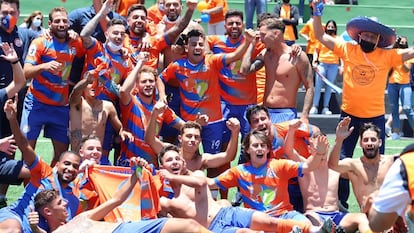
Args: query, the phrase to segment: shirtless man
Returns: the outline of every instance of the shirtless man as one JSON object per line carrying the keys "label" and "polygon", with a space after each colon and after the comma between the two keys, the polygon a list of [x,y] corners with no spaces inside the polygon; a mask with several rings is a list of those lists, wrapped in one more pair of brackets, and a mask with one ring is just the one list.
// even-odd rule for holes
{"label": "shirtless man", "polygon": [[[228,163],[234,159],[236,155],[238,144],[238,137],[240,129],[240,122],[235,118],[231,118],[225,123],[231,132],[231,138],[226,151],[215,154],[206,153],[200,154],[199,151],[199,146],[201,142],[201,132],[202,128],[201,125],[195,122],[191,121],[186,122],[181,129],[178,139],[181,146],[180,149],[180,154],[186,163],[186,166],[190,171],[201,170],[208,168],[215,168],[227,163]],[[159,103],[154,107],[148,127],[145,134],[145,141],[149,144],[157,155],[161,152],[165,145],[161,140],[156,137],[156,118],[165,111],[166,107]]]}
{"label": "shirtless man", "polygon": [[97,85],[94,76],[87,72],[82,80],[77,83],[72,92],[69,99],[70,107],[70,135],[71,149],[74,151],[79,151],[82,138],[93,134],[97,136],[103,145],[105,130],[105,126],[108,120],[109,120],[115,130],[119,135],[123,141],[127,138],[133,140],[132,134],[124,130],[123,130],[121,122],[118,117],[116,109],[111,101],[97,99],[102,87]]}
{"label": "shirtless man", "polygon": [[61,198],[58,192],[54,190],[46,190],[37,194],[34,200],[35,209],[39,212],[30,212],[29,219],[33,232],[39,231],[38,224],[39,214],[47,220],[51,232],[60,233],[72,232],[77,230],[81,232],[99,232],[103,233],[134,232],[162,233],[167,232],[192,232],[197,233],[210,232],[193,220],[189,219],[162,218],[158,219],[144,220],[137,222],[112,223],[101,221],[107,214],[126,200],[132,191],[138,180],[139,174],[137,166],[142,166],[144,162],[132,160],[133,167],[130,169],[136,169],[118,192],[109,200],[100,205],[94,209],[82,213],[67,223],[66,218],[68,214],[66,210],[67,201]]}
{"label": "shirtless man", "polygon": [[382,141],[380,138],[380,129],[371,123],[367,123],[361,126],[359,133],[360,137],[360,145],[363,151],[363,156],[360,158],[346,158],[339,161],[342,143],[353,131],[354,127],[349,128],[351,117],[345,117],[337,126],[335,143],[332,149],[328,163],[330,169],[339,172],[342,176],[347,177],[351,181],[354,193],[361,210],[361,212],[366,213],[370,208],[370,204],[367,203],[367,200],[370,195],[378,191],[388,170],[394,161],[394,157],[381,155],[379,151]]}
{"label": "shirtless man", "polygon": [[[312,171],[299,178],[299,184],[302,195],[305,215],[313,222],[325,221],[327,218],[331,218],[333,222],[347,232],[354,232],[358,230],[365,233],[371,231],[368,225],[368,221],[367,216],[363,213],[350,213],[340,212],[338,206],[338,188],[340,173],[328,168],[328,163],[326,159],[320,163],[318,167]],[[293,136],[300,125],[300,121],[289,125],[289,130],[286,139],[285,151],[293,151],[288,147],[293,144],[291,143]],[[312,141],[322,133],[318,132],[313,134],[310,140]],[[299,161],[304,161],[304,157],[298,156]],[[328,153],[329,145],[324,153]]]}
{"label": "shirtless man", "polygon": [[[263,212],[237,207],[231,207],[230,203],[224,200],[218,202],[213,199],[210,192],[204,172],[198,170],[190,174],[186,169],[182,158],[177,147],[171,145],[164,148],[161,152],[159,157],[161,166],[160,176],[169,182],[174,192],[174,197],[170,199],[161,196],[161,205],[163,210],[175,217],[190,218],[195,220],[203,226],[214,232],[255,232],[259,231],[284,232],[290,232],[294,226],[299,227],[304,232],[331,232],[299,221],[276,219]],[[326,228],[329,224],[325,224],[322,228]]]}
{"label": "shirtless man", "polygon": [[306,90],[301,117],[302,122],[309,123],[308,119],[309,111],[312,105],[314,90],[313,78],[311,66],[306,54],[302,51],[294,60],[291,56],[291,47],[285,44],[283,37],[285,26],[282,21],[274,18],[269,18],[264,20],[259,24],[261,41],[265,44],[266,48],[260,55],[247,66],[244,67],[243,73],[254,72],[265,66],[266,70],[266,80],[263,104],[269,108],[272,123],[277,123],[297,118],[296,103],[297,94],[299,87],[303,84]]}

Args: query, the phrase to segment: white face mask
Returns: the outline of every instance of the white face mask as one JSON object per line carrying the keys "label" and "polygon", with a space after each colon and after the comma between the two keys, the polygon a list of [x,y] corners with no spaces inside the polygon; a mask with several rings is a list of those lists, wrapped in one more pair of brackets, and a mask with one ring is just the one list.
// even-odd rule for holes
{"label": "white face mask", "polygon": [[33,22],[32,22],[35,27],[37,27],[41,26],[41,19],[34,19]]}
{"label": "white face mask", "polygon": [[122,49],[123,45],[121,43],[120,45],[116,45],[110,41],[107,43],[108,48],[113,51],[118,51]]}
{"label": "white face mask", "polygon": [[158,4],[158,7],[160,11],[164,11],[164,4]]}

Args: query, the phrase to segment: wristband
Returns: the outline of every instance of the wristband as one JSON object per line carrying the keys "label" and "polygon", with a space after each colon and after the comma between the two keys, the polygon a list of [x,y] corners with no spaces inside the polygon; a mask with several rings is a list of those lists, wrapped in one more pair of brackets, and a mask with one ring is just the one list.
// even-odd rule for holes
{"label": "wristband", "polygon": [[17,64],[19,61],[19,60],[17,60],[9,63],[13,64]]}
{"label": "wristband", "polygon": [[323,14],[324,4],[321,2],[318,3],[313,5],[313,15],[316,16],[322,16]]}

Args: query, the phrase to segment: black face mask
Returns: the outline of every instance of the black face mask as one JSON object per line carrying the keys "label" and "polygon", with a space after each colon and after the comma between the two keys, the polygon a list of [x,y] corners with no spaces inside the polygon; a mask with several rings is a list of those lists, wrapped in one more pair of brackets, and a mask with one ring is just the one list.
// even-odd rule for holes
{"label": "black face mask", "polygon": [[333,29],[328,29],[327,28],[326,33],[330,35],[335,34],[335,30]]}
{"label": "black face mask", "polygon": [[399,48],[405,49],[408,48],[408,44],[404,44],[406,43],[402,44],[399,44]]}
{"label": "black face mask", "polygon": [[361,48],[365,53],[369,53],[373,51],[375,49],[376,45],[376,44],[360,39],[360,43],[359,44]]}

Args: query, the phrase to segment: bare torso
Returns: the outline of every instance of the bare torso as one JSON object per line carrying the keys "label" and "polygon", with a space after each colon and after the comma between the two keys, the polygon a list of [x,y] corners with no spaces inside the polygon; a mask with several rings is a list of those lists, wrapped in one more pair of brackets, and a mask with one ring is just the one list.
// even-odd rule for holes
{"label": "bare torso", "polygon": [[300,87],[302,80],[297,68],[299,59],[291,59],[290,54],[286,52],[281,55],[280,56],[270,51],[267,51],[264,56],[264,61],[266,69],[266,80],[264,96],[264,105],[271,108],[296,108],[296,99],[298,88]]}
{"label": "bare torso", "polygon": [[98,232],[103,233],[111,233],[122,223],[112,223],[101,221],[95,221],[88,218],[86,213],[83,213],[78,215],[74,218],[64,225],[61,226],[52,233],[73,233],[77,232],[92,233]]}
{"label": "bare torso", "polygon": [[195,220],[202,225],[207,228],[208,228],[214,218],[221,208],[232,205],[228,202],[223,201],[217,202],[212,198],[210,190],[207,186],[197,189],[183,185],[178,185],[180,186],[174,188],[175,197],[171,199],[167,200],[169,208],[168,211],[173,217],[190,218]]}
{"label": "bare torso", "polygon": [[328,168],[327,164],[325,163],[313,171],[304,175],[303,177],[299,178],[299,182],[304,202],[304,207],[305,211],[338,211],[338,186],[340,174],[339,173]]}
{"label": "bare torso", "polygon": [[79,151],[79,145],[81,141],[84,136],[93,134],[99,137],[100,141],[103,142],[104,135],[106,122],[108,121],[109,112],[113,106],[111,102],[102,100],[96,100],[91,103],[87,101],[82,97],[82,102],[79,106],[79,109],[74,106],[70,108],[70,131],[71,149],[75,151]]}
{"label": "bare torso", "polygon": [[379,163],[373,164],[364,162],[362,157],[359,159],[353,159],[354,164],[355,168],[353,172],[348,172],[349,178],[352,184],[354,194],[363,213],[365,204],[368,197],[373,193],[378,191],[383,182],[385,175],[393,162],[393,157],[389,156],[381,156]]}

